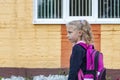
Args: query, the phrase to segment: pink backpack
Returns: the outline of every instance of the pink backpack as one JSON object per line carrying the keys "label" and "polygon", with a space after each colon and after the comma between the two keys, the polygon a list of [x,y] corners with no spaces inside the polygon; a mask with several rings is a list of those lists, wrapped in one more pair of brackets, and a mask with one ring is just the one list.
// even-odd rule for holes
{"label": "pink backpack", "polygon": [[106,80],[105,75],[106,77],[106,69],[104,67],[103,58],[103,54],[95,49],[94,50],[94,46],[92,45],[88,45],[84,43],[80,42],[82,43],[77,43],[88,51],[85,52],[87,52],[86,55],[86,60],[87,58],[86,62],[87,60],[86,66],[87,70],[86,68],[86,72],[84,75],[81,69],[79,70],[78,75],[78,80]]}

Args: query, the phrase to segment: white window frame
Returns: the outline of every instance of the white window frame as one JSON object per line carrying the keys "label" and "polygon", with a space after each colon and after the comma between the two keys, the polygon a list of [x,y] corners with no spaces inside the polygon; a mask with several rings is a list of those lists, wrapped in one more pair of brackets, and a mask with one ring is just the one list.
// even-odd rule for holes
{"label": "white window frame", "polygon": [[120,18],[111,18],[113,19],[108,18],[104,19],[106,18],[99,19],[101,18],[98,18],[98,3],[97,5],[98,1],[99,0],[92,0],[92,16],[85,17],[85,16],[80,17],[76,16],[71,17],[70,15],[69,17],[69,3],[68,5],[69,1],[70,0],[63,0],[63,8],[62,15],[63,13],[63,18],[59,19],[38,19],[37,16],[37,0],[33,0],[33,24],[65,24],[70,21],[75,20],[83,20],[84,19],[89,20],[87,21],[91,24],[120,24]]}

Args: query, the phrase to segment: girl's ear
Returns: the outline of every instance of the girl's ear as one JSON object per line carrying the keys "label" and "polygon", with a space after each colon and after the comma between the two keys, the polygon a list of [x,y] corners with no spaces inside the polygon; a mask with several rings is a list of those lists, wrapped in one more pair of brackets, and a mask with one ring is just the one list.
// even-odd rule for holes
{"label": "girl's ear", "polygon": [[79,36],[81,36],[83,32],[82,31],[81,29],[79,32]]}

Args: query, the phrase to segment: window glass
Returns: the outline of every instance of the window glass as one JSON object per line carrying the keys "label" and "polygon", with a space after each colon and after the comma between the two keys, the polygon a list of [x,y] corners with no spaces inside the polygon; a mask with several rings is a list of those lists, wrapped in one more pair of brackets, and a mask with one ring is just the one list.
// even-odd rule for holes
{"label": "window glass", "polygon": [[98,18],[120,18],[120,0],[98,0]]}
{"label": "window glass", "polygon": [[69,5],[70,10],[69,11],[69,15],[72,16],[92,16],[92,0],[70,0]]}
{"label": "window glass", "polygon": [[38,0],[38,12],[37,17],[39,18],[43,18],[44,19],[49,18],[47,19],[51,18],[53,19],[54,18],[62,18],[62,0]]}

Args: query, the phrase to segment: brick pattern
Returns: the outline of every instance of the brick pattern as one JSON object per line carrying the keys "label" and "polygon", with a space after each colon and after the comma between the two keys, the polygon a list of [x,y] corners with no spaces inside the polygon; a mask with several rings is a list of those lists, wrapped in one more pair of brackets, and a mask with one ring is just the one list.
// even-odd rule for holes
{"label": "brick pattern", "polygon": [[119,46],[120,42],[120,25],[114,25],[110,24],[112,25],[101,25],[101,49],[104,54],[104,58],[105,64],[106,67],[112,69],[119,69],[120,67],[120,61],[119,63],[120,59],[120,44]]}
{"label": "brick pattern", "polygon": [[58,68],[60,67],[61,47],[61,25],[33,25],[32,22],[32,17],[33,9],[32,11],[33,5],[31,4],[33,4],[32,0],[0,0],[0,67],[18,67],[37,68]]}
{"label": "brick pattern", "polygon": [[101,34],[100,30],[101,32],[101,27],[100,26],[102,25],[97,24],[93,24],[91,25],[92,29],[91,27],[94,39],[94,44],[96,49],[100,51],[101,49],[101,44],[100,46],[101,40]]}

